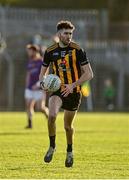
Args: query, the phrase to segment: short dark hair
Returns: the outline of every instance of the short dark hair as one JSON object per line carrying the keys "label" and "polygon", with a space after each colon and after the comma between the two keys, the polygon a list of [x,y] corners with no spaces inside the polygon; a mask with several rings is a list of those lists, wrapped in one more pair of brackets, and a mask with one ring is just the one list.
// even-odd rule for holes
{"label": "short dark hair", "polygon": [[57,23],[57,31],[64,29],[69,29],[74,30],[75,28],[75,26],[69,21],[63,21],[63,20]]}
{"label": "short dark hair", "polygon": [[37,45],[29,44],[25,47],[28,49],[32,49],[34,51],[39,52],[40,50],[39,46]]}

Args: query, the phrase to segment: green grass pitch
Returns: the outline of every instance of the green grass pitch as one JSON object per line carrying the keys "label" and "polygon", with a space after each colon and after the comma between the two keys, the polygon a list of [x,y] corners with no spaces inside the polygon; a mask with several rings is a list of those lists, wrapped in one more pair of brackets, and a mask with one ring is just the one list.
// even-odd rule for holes
{"label": "green grass pitch", "polygon": [[65,168],[64,166],[66,146],[65,133],[63,127],[63,115],[61,112],[58,116],[57,121],[57,149],[52,162],[49,164],[45,164],[43,161],[43,156],[46,151],[48,147],[47,126],[47,122],[45,118],[41,113],[37,113],[34,115],[33,124],[34,128],[31,130],[25,130],[24,127],[26,124],[26,113],[6,113],[0,113],[0,178],[37,178],[41,179],[46,178],[50,179],[63,178],[77,179],[83,178],[87,179],[92,178],[96,179],[97,178],[110,178],[116,179],[121,178],[125,179],[129,178],[129,114],[125,113],[78,113],[74,124],[75,128],[74,145],[74,164],[73,168]]}

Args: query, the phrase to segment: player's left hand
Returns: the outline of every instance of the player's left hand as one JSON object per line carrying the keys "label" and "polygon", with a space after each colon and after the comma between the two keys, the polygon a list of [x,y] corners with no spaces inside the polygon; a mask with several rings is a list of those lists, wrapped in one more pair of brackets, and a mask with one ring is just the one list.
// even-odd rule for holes
{"label": "player's left hand", "polygon": [[71,93],[73,93],[73,87],[74,89],[73,84],[64,84],[64,89],[62,90],[62,94],[65,98],[66,97]]}

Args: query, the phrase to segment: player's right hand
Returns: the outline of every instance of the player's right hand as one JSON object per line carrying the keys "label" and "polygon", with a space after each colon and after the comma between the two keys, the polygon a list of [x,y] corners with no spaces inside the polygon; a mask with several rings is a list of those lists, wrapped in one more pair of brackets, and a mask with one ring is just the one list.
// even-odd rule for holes
{"label": "player's right hand", "polygon": [[40,89],[46,91],[47,92],[48,91],[44,86],[45,75],[42,80],[40,82]]}
{"label": "player's right hand", "polygon": [[44,83],[43,79],[41,82],[40,80],[40,88],[43,90],[45,90]]}

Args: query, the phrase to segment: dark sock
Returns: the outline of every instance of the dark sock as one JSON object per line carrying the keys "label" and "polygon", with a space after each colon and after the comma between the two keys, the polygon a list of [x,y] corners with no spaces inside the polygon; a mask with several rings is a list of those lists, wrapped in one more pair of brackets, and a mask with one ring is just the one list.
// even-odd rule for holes
{"label": "dark sock", "polygon": [[32,127],[32,121],[29,117],[28,122],[28,126],[31,127]]}
{"label": "dark sock", "polygon": [[68,144],[67,147],[67,152],[72,152],[72,144]]}
{"label": "dark sock", "polygon": [[55,148],[55,137],[57,136],[49,136],[50,142],[50,146],[54,148]]}

